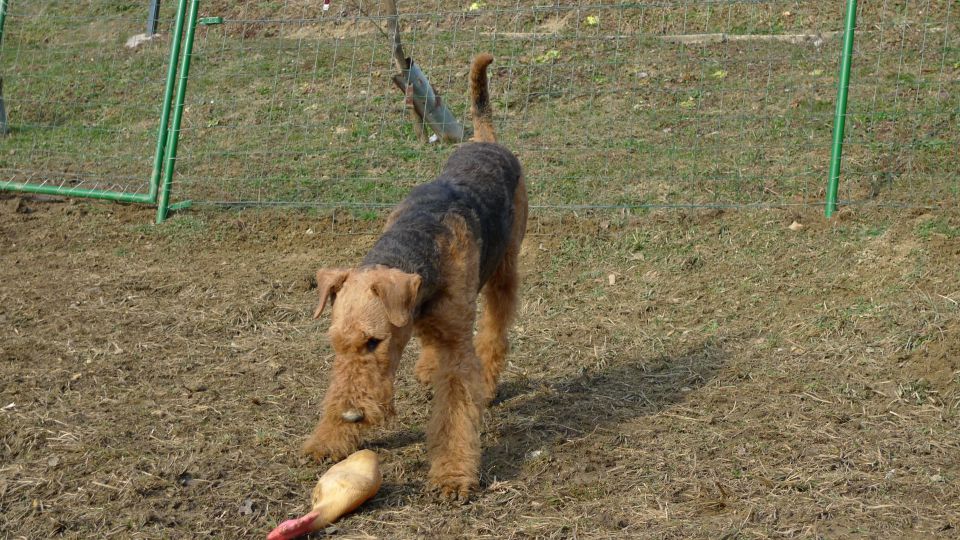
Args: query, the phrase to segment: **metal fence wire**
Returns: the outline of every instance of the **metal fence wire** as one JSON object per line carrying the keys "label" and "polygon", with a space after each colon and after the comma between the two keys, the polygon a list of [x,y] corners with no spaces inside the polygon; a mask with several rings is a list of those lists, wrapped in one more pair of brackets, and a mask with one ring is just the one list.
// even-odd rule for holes
{"label": "metal fence wire", "polygon": [[957,207],[960,202],[960,167],[956,164],[960,145],[960,4],[955,0],[926,1],[868,2],[860,12],[850,87],[841,189],[841,199],[858,202]]}
{"label": "metal fence wire", "polygon": [[[824,204],[844,14],[842,3],[748,0],[595,3],[565,0],[537,6],[517,1],[399,2],[401,36],[406,53],[419,65],[459,121],[469,126],[466,77],[470,58],[478,52],[492,52],[491,91],[499,140],[518,154],[525,168],[533,207],[618,209],[654,206],[755,206]],[[394,86],[387,3],[351,1],[296,0],[254,2],[201,1],[174,176],[173,200],[236,204],[279,204],[377,209],[397,202],[412,186],[436,176],[452,145],[420,143],[410,122],[403,94]],[[146,2],[31,0],[11,3],[0,61],[13,131],[3,142],[0,182],[14,178],[30,182],[105,182],[120,190],[141,190],[149,175],[172,20],[162,19],[163,40],[129,51],[122,42],[144,26]],[[956,0],[884,0],[859,6],[840,203],[906,206],[956,206],[960,200],[956,153],[960,143],[960,14]]]}

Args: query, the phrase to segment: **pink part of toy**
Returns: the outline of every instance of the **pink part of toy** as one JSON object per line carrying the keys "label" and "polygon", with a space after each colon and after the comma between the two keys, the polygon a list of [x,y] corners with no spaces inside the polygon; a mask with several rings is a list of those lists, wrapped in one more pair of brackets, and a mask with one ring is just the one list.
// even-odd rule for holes
{"label": "pink part of toy", "polygon": [[314,523],[319,516],[319,511],[313,511],[299,518],[284,521],[268,534],[267,540],[292,540],[308,534],[315,531]]}

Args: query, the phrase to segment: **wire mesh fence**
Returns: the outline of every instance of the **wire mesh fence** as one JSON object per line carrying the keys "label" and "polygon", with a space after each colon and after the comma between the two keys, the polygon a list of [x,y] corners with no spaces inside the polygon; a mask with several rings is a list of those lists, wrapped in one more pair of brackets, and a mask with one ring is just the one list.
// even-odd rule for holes
{"label": "wire mesh fence", "polygon": [[[8,0],[1,47],[0,66],[9,131],[2,140],[0,156],[0,183],[13,182],[30,188],[47,187],[53,192],[70,190],[73,195],[92,192],[108,198],[148,194],[163,102],[165,77],[170,55],[170,33],[151,39],[135,48],[128,47],[128,40],[145,31],[145,10],[130,2],[39,0],[24,1]],[[164,22],[173,26],[174,5],[163,7]]]}
{"label": "wire mesh fence", "polygon": [[841,196],[848,201],[953,206],[960,204],[960,170],[956,163],[960,144],[960,3],[951,0],[865,2],[858,17],[853,73],[851,80]]}
{"label": "wire mesh fence", "polygon": [[[404,45],[462,122],[466,122],[467,65],[474,52],[491,51],[496,58],[491,83],[499,137],[520,156],[527,172],[532,205],[549,207],[630,207],[650,205],[783,204],[817,202],[825,178],[841,12],[818,5],[797,10],[795,2],[616,4],[559,3],[538,7],[444,1],[400,9]],[[343,3],[324,13],[317,2],[285,2],[279,18],[239,13],[199,33],[175,192],[192,199],[284,203],[314,202],[336,206],[391,204],[412,185],[435,176],[450,149],[442,145],[419,145],[407,120],[403,96],[389,80],[394,71],[382,4]]]}
{"label": "wire mesh fence", "polygon": [[[841,3],[752,0],[617,2],[558,1],[536,7],[516,1],[439,1],[399,4],[403,44],[461,123],[468,124],[466,71],[472,55],[487,50],[496,57],[490,79],[499,140],[516,152],[526,168],[532,206],[543,208],[631,208],[653,206],[752,206],[822,204],[827,175],[843,15]],[[383,2],[342,1],[302,0],[242,2],[200,1],[200,16],[222,16],[222,23],[198,26],[173,185],[173,199],[236,204],[287,204],[374,209],[394,204],[412,186],[435,176],[449,152],[450,144],[421,144],[410,122],[403,95],[394,85],[387,12]],[[15,133],[5,140],[0,175],[40,181],[110,182],[114,189],[142,189],[151,160],[169,37],[130,53],[121,42],[144,27],[147,4],[90,0],[83,2],[14,2],[0,58]],[[958,9],[954,0],[888,0],[860,5],[840,202],[897,205],[957,205],[959,179],[954,160],[960,141],[960,37],[957,32]],[[168,1],[161,30],[170,29]]]}

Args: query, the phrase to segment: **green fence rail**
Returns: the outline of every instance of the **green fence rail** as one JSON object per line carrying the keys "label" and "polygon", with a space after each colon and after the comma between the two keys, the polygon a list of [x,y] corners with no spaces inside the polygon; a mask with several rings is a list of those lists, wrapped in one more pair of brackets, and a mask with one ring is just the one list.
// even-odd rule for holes
{"label": "green fence rail", "polygon": [[[400,16],[403,44],[462,123],[467,123],[466,69],[470,56],[483,49],[496,55],[491,81],[499,137],[525,162],[533,207],[565,210],[694,207],[824,206],[828,216],[841,204],[900,206],[956,206],[960,200],[960,180],[951,154],[960,143],[956,122],[960,109],[960,43],[955,2],[893,0],[881,4],[848,2],[845,13],[834,5],[767,0],[710,2],[606,3],[558,2],[548,6],[508,7],[440,0],[426,13],[410,8]],[[11,133],[2,140],[0,189],[157,204],[157,222],[164,220],[174,200],[213,204],[338,207],[374,211],[394,204],[410,187],[437,173],[450,146],[418,142],[401,94],[390,81],[394,69],[385,31],[389,17],[378,4],[345,4],[327,12],[312,3],[257,4],[181,0],[162,14],[166,56],[155,41],[130,50],[121,41],[142,29],[143,10],[112,0],[77,3],[0,0],[0,77],[5,75]],[[160,118],[158,130],[144,129],[149,116]]]}

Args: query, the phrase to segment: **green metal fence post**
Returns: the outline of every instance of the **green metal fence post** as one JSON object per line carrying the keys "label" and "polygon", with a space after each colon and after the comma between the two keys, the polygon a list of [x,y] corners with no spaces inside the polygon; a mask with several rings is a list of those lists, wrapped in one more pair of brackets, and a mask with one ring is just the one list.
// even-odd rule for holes
{"label": "green metal fence post", "polygon": [[830,218],[837,209],[837,199],[847,106],[848,90],[855,31],[857,0],[847,0],[847,6],[841,62],[838,83],[836,109],[834,123],[830,169],[825,208],[825,217]]}
{"label": "green metal fence post", "polygon": [[162,169],[168,131],[170,111],[173,99],[173,93],[176,80],[177,67],[179,63],[184,16],[186,11],[187,0],[180,0],[178,5],[176,19],[171,44],[168,69],[161,112],[160,124],[158,129],[157,144],[150,181],[150,196],[152,204],[157,201],[159,183]]}
{"label": "green metal fence post", "polygon": [[174,105],[172,122],[168,134],[168,139],[166,145],[166,160],[163,183],[160,189],[156,219],[157,224],[162,223],[167,217],[170,194],[181,124],[194,39],[197,23],[197,16],[199,4],[199,0],[191,0],[190,9],[187,21],[187,31],[183,51],[183,61],[182,61],[175,105]]}
{"label": "green metal fence post", "polygon": [[[2,73],[0,73],[0,136],[4,136],[9,132],[8,121],[4,102],[2,92]],[[7,0],[0,0],[0,53],[2,53],[2,44],[3,30],[7,9]]]}

